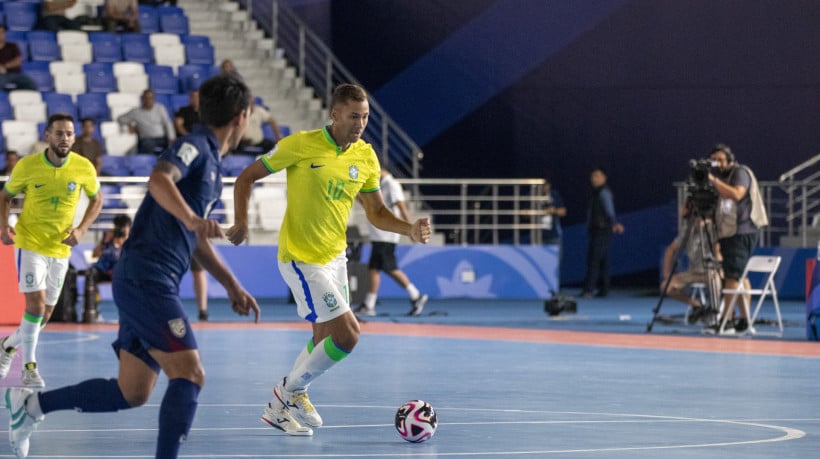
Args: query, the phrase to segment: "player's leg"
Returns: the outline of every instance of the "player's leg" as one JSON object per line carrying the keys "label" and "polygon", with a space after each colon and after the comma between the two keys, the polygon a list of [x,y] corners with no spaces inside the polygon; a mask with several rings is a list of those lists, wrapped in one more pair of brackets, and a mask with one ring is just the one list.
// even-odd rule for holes
{"label": "player's leg", "polygon": [[204,321],[208,320],[207,290],[208,286],[207,281],[207,275],[203,267],[194,259],[192,259],[190,268],[192,276],[194,294],[198,310],[198,316],[199,320]]}

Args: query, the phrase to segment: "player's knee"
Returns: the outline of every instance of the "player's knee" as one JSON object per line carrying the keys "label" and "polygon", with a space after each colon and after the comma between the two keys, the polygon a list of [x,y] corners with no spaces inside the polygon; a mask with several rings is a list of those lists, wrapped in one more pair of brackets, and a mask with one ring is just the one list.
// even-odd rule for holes
{"label": "player's knee", "polygon": [[149,399],[153,388],[130,388],[127,390],[123,391],[123,397],[126,401],[130,407],[138,407],[144,405]]}

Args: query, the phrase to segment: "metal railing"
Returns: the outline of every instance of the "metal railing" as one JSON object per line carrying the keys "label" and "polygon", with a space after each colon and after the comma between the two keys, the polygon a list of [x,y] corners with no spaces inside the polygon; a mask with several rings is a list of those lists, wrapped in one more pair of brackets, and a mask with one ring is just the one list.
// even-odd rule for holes
{"label": "metal railing", "polygon": [[[246,0],[239,3],[246,6],[250,15],[259,23],[261,28],[272,36],[276,47],[283,49],[287,60],[294,65],[301,80],[313,88],[317,96],[324,101],[324,106],[329,107],[334,87],[340,83],[358,83],[358,81],[325,44],[289,7],[277,0],[269,0],[270,10],[268,11],[268,0]],[[372,144],[384,162],[389,165],[397,177],[406,177],[419,178],[422,167],[423,153],[417,144],[392,119],[378,102],[370,97],[370,120],[363,136],[366,141]]]}

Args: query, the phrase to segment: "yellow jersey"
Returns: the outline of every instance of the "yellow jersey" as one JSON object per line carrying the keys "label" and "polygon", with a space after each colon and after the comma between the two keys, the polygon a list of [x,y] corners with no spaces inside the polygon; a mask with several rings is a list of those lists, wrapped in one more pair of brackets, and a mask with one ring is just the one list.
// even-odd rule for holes
{"label": "yellow jersey", "polygon": [[335,142],[326,129],[300,132],[280,140],[274,149],[261,158],[264,165],[273,173],[286,168],[287,180],[287,206],[279,237],[278,257],[282,262],[298,261],[321,265],[326,264],[345,250],[347,224],[355,198],[359,192],[373,192],[379,190],[380,168],[377,156],[371,145],[359,139],[344,152]]}
{"label": "yellow jersey", "polygon": [[95,196],[99,191],[100,187],[94,166],[88,159],[74,152],[70,152],[64,163],[58,167],[51,163],[44,152],[25,156],[19,160],[4,188],[12,197],[24,192],[23,208],[15,228],[15,247],[32,251],[45,256],[57,258],[66,258],[70,256],[71,247],[61,243],[65,238],[72,227],[82,189],[89,198]]}

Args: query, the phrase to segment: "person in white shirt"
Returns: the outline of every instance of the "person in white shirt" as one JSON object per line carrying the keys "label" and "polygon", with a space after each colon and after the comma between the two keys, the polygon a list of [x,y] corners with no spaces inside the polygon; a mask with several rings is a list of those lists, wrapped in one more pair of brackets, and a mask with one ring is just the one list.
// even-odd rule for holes
{"label": "person in white shirt", "polygon": [[[428,295],[421,293],[398,266],[395,255],[395,250],[400,238],[399,234],[391,232],[383,231],[370,224],[369,238],[372,248],[368,265],[370,285],[363,303],[357,308],[356,312],[366,316],[376,316],[375,307],[381,278],[380,272],[385,272],[395,281],[407,291],[411,306],[408,316],[416,316],[420,315],[428,299]],[[384,166],[381,166],[380,188],[386,207],[406,221],[411,221],[402,187]]]}

